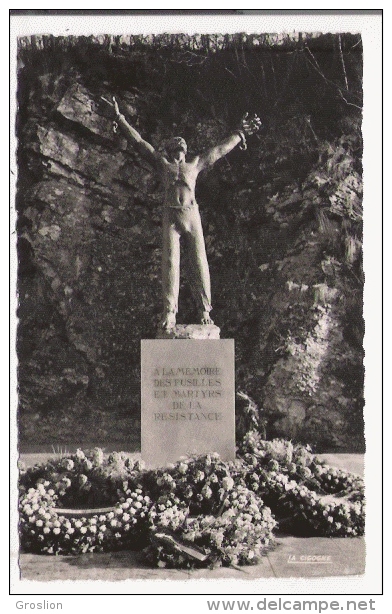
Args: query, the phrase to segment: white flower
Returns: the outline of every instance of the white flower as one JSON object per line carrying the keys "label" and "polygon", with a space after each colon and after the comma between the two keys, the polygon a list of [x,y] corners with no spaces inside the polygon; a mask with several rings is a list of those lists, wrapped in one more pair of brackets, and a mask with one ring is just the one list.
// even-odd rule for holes
{"label": "white flower", "polygon": [[93,459],[96,465],[102,465],[102,464],[104,460],[104,454],[101,448],[94,448],[92,456],[93,456]]}
{"label": "white flower", "polygon": [[188,468],[187,464],[183,463],[180,463],[178,467],[178,469],[181,474],[185,474],[187,472]]}
{"label": "white flower", "polygon": [[211,489],[208,485],[205,485],[202,490],[203,497],[204,496],[206,499],[210,499],[213,493]]}
{"label": "white flower", "polygon": [[87,531],[87,527],[83,526],[80,528],[80,532],[83,534],[85,534]]}
{"label": "white flower", "polygon": [[231,477],[227,476],[222,479],[222,486],[225,491],[227,491],[232,490],[232,489],[234,485],[234,481]]}
{"label": "white flower", "polygon": [[60,528],[56,527],[53,529],[53,533],[57,535],[60,533]]}
{"label": "white flower", "polygon": [[88,479],[86,475],[82,474],[80,474],[78,478],[79,485],[83,487],[88,481]]}

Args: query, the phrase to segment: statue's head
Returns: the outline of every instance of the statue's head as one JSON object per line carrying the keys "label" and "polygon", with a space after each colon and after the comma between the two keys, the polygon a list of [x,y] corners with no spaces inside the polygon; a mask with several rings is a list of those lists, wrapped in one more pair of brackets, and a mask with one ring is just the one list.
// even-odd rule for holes
{"label": "statue's head", "polygon": [[181,137],[177,136],[170,139],[166,144],[165,148],[168,155],[172,158],[178,159],[182,154],[186,155],[187,151],[187,146],[186,141]]}

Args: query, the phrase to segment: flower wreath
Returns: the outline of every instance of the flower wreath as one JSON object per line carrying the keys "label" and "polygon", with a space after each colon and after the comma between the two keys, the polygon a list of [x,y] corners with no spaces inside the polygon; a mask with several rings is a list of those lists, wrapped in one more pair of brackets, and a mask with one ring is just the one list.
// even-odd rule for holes
{"label": "flower wreath", "polygon": [[245,478],[245,482],[252,491],[262,495],[264,500],[271,508],[278,520],[280,528],[295,535],[336,537],[359,536],[364,534],[365,509],[364,484],[362,478],[348,472],[329,466],[312,453],[309,446],[293,445],[289,440],[279,439],[268,441],[262,440],[259,434],[254,431],[248,433],[244,439],[242,450],[244,461],[248,466]]}
{"label": "flower wreath", "polygon": [[241,480],[235,480],[227,473],[231,470],[238,479],[239,466],[222,462],[217,455],[207,455],[177,463],[170,472],[166,471],[159,477],[161,470],[153,473],[160,486],[166,487],[166,493],[160,496],[149,512],[151,530],[150,535],[151,545],[144,551],[148,561],[160,567],[233,566],[257,563],[273,543],[273,533],[276,523],[269,508],[265,506],[263,500],[243,484]]}
{"label": "flower wreath", "polygon": [[[51,554],[74,554],[92,552],[111,551],[134,546],[141,543],[146,532],[145,527],[152,502],[139,485],[135,487],[132,483],[140,471],[140,465],[131,461],[123,454],[114,453],[105,461],[102,451],[98,448],[88,455],[79,449],[75,455],[60,460],[31,468],[21,476],[21,493],[19,502],[21,543],[27,551]],[[106,497],[106,504],[117,499],[110,507],[94,509],[85,508],[80,510],[64,508],[64,504],[91,504],[94,500],[102,503],[102,496]]]}
{"label": "flower wreath", "polygon": [[276,524],[269,508],[265,506],[262,500],[244,486],[236,485],[227,495],[224,501],[222,512],[218,515],[207,515],[189,516],[189,508],[184,508],[176,497],[166,496],[165,501],[159,500],[157,506],[150,511],[151,522],[153,527],[150,539],[152,544],[144,551],[148,561],[160,567],[165,567],[230,566],[256,564],[273,543],[273,530]]}
{"label": "flower wreath", "polygon": [[[147,559],[158,566],[184,567],[255,564],[273,543],[273,532],[278,523],[283,530],[299,535],[338,536],[356,536],[364,533],[364,489],[362,479],[352,474],[330,467],[311,453],[310,448],[283,440],[264,441],[255,430],[244,437],[238,460],[230,463],[222,461],[217,453],[182,459],[175,464],[161,469],[147,471],[123,453],[112,453],[106,460],[100,448],[86,454],[79,449],[75,455],[31,468],[21,475],[20,518],[21,541],[25,550],[53,554],[76,554],[147,546],[144,552]],[[83,507],[80,511],[66,509],[67,505]],[[97,509],[98,504],[111,506]]]}
{"label": "flower wreath", "polygon": [[184,458],[175,464],[164,469],[147,472],[144,484],[156,503],[150,510],[151,532],[151,544],[146,553],[149,561],[159,566],[180,567],[256,564],[273,542],[273,530],[276,524],[270,510],[259,496],[249,490],[243,482],[243,463],[241,459],[235,462],[224,462],[217,453],[201,455],[195,458]]}

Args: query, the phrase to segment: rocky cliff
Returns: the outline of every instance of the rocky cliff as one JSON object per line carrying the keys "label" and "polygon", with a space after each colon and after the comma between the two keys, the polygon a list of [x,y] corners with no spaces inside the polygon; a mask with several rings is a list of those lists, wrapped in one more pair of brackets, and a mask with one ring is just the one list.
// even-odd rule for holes
{"label": "rocky cliff", "polygon": [[[238,148],[200,177],[197,196],[201,209],[212,280],[214,317],[224,336],[236,339],[236,387],[255,400],[266,423],[267,436],[283,435],[325,450],[363,450],[363,370],[361,172],[361,43],[357,35],[298,35],[292,38],[277,35],[185,36],[150,37],[35,37],[19,39],[17,140],[18,172],[17,198],[19,326],[18,335],[20,441],[56,443],[139,438],[140,392],[140,338],[153,338],[161,309],[160,284],[161,188],[149,166],[113,127],[111,109],[101,100],[116,94],[123,114],[158,149],[173,132],[186,138],[191,154],[212,145],[235,128],[244,111],[257,112],[265,125],[259,135],[249,138],[246,152]],[[181,286],[179,322],[190,322],[196,317],[185,278]]]}

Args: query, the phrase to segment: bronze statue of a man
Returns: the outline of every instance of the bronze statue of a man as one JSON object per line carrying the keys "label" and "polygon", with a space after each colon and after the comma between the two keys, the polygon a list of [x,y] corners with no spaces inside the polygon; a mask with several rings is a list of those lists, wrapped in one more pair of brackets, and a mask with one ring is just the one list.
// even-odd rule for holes
{"label": "bronze statue of a man", "polygon": [[201,154],[186,160],[187,145],[184,139],[178,136],[171,139],[166,146],[166,157],[156,151],[152,145],[144,140],[138,132],[129,124],[121,113],[116,100],[113,96],[113,105],[116,116],[116,121],[129,141],[135,145],[141,154],[151,165],[161,178],[164,188],[162,275],[163,307],[163,315],[160,327],[165,331],[169,331],[175,327],[177,314],[180,277],[180,237],[188,254],[192,291],[197,301],[201,324],[214,324],[210,317],[211,305],[211,297],[210,276],[199,210],[195,195],[196,180],[201,171],[211,166],[218,160],[227,154],[236,146],[242,142],[242,148],[246,148],[246,135],[251,135],[259,129],[261,124],[260,120],[256,115],[250,119],[247,113],[241,121],[240,127],[221,143]]}

